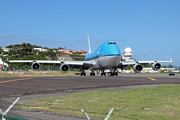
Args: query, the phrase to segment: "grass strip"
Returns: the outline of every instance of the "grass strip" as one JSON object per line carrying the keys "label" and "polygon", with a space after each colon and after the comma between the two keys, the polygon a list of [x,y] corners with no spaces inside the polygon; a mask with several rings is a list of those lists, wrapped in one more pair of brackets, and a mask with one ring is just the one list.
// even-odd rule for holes
{"label": "grass strip", "polygon": [[24,105],[20,105],[19,107],[22,108],[35,110],[48,111],[59,113],[70,114],[81,116],[83,116],[82,112],[79,110],[84,109],[91,118],[95,118],[104,119],[105,117],[112,107],[114,107],[114,110],[109,120],[118,120],[131,119],[154,120],[160,120],[164,119],[169,120],[175,120],[180,119],[180,86],[176,85],[171,86],[165,85],[161,85],[156,87],[150,88],[142,88],[132,89],[124,91],[96,91],[90,92],[76,93],[59,97],[55,97],[43,99],[37,99],[32,101],[33,103],[28,106]]}

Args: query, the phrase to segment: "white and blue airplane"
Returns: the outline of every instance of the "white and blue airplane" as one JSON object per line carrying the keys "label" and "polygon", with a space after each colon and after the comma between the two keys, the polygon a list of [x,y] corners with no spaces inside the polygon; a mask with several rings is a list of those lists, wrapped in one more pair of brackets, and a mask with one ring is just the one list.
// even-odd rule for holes
{"label": "white and blue airplane", "polygon": [[110,71],[108,75],[111,76],[116,76],[119,74],[116,72],[117,68],[119,68],[123,69],[123,67],[129,65],[133,65],[133,70],[137,73],[141,72],[143,70],[143,66],[141,64],[153,63],[152,64],[152,69],[157,71],[160,70],[161,66],[160,62],[161,63],[168,62],[172,62],[172,58],[170,61],[121,61],[121,54],[116,42],[111,40],[106,42],[101,45],[93,52],[91,52],[90,40],[89,39],[89,34],[86,35],[88,35],[88,39],[89,47],[88,54],[85,58],[85,61],[67,61],[49,60],[10,60],[9,62],[15,63],[16,62],[31,62],[32,64],[32,69],[35,70],[40,70],[41,64],[52,64],[50,65],[62,64],[60,68],[62,72],[68,72],[71,68],[71,70],[74,68],[79,68],[81,72],[81,76],[86,76],[85,70],[89,68],[92,72],[91,71],[90,76],[95,76],[95,70],[100,70],[101,72],[101,76],[106,76],[106,74],[104,71],[104,70],[109,69]]}

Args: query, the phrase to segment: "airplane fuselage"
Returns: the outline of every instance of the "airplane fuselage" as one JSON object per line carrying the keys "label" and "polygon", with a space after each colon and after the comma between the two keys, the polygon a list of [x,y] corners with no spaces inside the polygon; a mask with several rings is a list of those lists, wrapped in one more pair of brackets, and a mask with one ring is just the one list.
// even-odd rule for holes
{"label": "airplane fuselage", "polygon": [[111,67],[113,68],[117,66],[120,62],[121,58],[121,54],[119,49],[117,45],[114,41],[107,41],[97,48],[95,52],[91,53],[86,56],[85,61],[93,61],[93,64],[92,69],[109,69]]}

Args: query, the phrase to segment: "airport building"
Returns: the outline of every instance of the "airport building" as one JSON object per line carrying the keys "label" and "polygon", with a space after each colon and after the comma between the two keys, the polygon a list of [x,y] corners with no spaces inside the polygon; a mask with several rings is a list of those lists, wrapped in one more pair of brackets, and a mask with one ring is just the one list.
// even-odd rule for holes
{"label": "airport building", "polygon": [[126,61],[135,61],[135,60],[132,56],[132,49],[129,47],[128,46],[125,50],[125,52],[122,57],[122,59],[124,59]]}

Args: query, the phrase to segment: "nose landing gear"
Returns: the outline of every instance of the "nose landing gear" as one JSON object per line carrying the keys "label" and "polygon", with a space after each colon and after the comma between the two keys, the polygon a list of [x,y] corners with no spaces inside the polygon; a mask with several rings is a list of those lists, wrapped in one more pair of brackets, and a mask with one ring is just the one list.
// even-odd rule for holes
{"label": "nose landing gear", "polygon": [[109,70],[110,68],[110,72],[107,74],[110,76],[118,76],[118,70],[116,68],[110,67]]}

